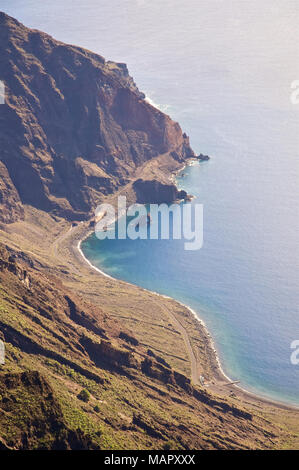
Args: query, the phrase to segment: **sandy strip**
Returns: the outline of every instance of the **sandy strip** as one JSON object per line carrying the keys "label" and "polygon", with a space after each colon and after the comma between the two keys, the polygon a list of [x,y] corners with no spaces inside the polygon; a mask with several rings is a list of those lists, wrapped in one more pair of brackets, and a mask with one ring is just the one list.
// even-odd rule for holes
{"label": "sandy strip", "polygon": [[81,243],[90,235],[90,233],[87,235],[82,239],[78,242],[77,248],[80,254],[83,258],[86,263],[93,269],[95,270],[102,275],[110,279],[115,280],[117,280],[92,264],[85,256],[83,252],[81,247]]}

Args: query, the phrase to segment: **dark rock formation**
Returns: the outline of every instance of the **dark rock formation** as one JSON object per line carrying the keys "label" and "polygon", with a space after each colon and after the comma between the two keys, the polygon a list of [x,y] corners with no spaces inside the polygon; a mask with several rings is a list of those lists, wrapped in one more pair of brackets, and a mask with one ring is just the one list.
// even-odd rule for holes
{"label": "dark rock formation", "polygon": [[140,414],[133,416],[133,422],[132,420],[133,425],[134,425],[142,429],[150,437],[159,439],[166,440],[165,436],[160,432],[155,429],[156,425],[156,423],[148,423],[144,417]]}
{"label": "dark rock formation", "polygon": [[198,160],[205,161],[209,160],[211,158],[207,155],[205,155],[201,153],[197,156]]}
{"label": "dark rock formation", "polygon": [[139,344],[138,340],[134,337],[122,331],[121,331],[119,335],[119,338],[122,339],[128,343],[134,345],[134,346],[138,346]]}
{"label": "dark rock formation", "polygon": [[166,367],[171,368],[170,364],[169,364],[161,357],[157,355],[151,350],[150,349],[147,351],[147,355],[155,358],[157,361],[158,362]]}
{"label": "dark rock formation", "polygon": [[213,407],[226,413],[230,413],[236,417],[245,419],[251,421],[253,417],[252,414],[235,406],[225,402],[220,402],[213,398],[210,394],[205,391],[196,389],[194,387],[193,392],[193,396],[198,400]]}
{"label": "dark rock formation", "polygon": [[188,193],[182,190],[180,192],[174,184],[168,184],[155,180],[145,180],[139,179],[133,183],[133,188],[136,194],[136,197],[139,203],[146,204],[153,203],[170,203],[178,199],[184,199]]}
{"label": "dark rock formation", "polygon": [[69,296],[65,296],[65,300],[67,301],[68,306],[68,310],[67,314],[69,314],[71,320],[80,325],[84,327],[105,339],[108,339],[105,334],[105,330],[97,325],[96,320],[87,313],[81,310],[80,311],[75,303]]}
{"label": "dark rock formation", "polygon": [[104,367],[107,366],[111,369],[115,368],[132,367],[136,367],[137,365],[132,353],[128,351],[123,350],[112,345],[110,341],[104,340],[100,342],[94,342],[91,338],[87,337],[82,337],[81,342],[90,357],[96,365]]}
{"label": "dark rock formation", "polygon": [[[0,106],[0,221],[11,222],[23,217],[21,202],[65,217],[79,220],[88,218],[103,196],[113,193],[119,186],[127,183],[139,166],[161,154],[170,153],[178,162],[193,154],[187,136],[182,134],[180,126],[163,113],[146,102],[128,73],[126,65],[107,61],[102,57],[84,49],[64,44],[41,32],[29,29],[4,13],[0,13],[0,78],[6,85],[6,104]],[[164,189],[156,187],[160,197],[168,201],[176,197],[175,187],[170,186]]]}

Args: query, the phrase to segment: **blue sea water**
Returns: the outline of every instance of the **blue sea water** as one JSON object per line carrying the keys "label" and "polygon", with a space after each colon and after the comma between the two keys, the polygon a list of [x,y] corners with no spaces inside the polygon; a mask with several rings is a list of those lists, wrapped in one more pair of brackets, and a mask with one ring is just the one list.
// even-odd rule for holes
{"label": "blue sea water", "polygon": [[299,45],[298,41],[299,5],[295,0],[260,0],[207,0],[195,1],[161,0],[63,1],[12,0],[0,1],[0,8],[28,25],[45,31],[66,42],[80,45],[99,53],[108,59],[126,62],[139,87],[164,111],[171,115],[189,135],[194,150],[212,155],[209,162],[188,167],[178,179],[178,185],[197,197],[192,203],[201,202],[204,206],[204,245],[200,251],[184,251],[184,241],[146,240],[99,240],[92,236],[82,244],[83,251],[93,264],[114,276],[173,297],[191,306],[205,322],[215,341],[224,370],[233,379],[240,380],[243,387],[278,400],[299,404],[299,365],[291,365],[291,341],[299,339],[298,212],[299,135],[299,106],[290,103],[291,83],[299,78]]}

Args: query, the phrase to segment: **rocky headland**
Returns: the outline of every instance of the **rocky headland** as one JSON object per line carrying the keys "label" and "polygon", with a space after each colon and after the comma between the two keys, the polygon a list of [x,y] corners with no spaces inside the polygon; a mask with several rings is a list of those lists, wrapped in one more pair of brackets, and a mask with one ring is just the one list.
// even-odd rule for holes
{"label": "rocky headland", "polygon": [[[129,75],[126,65],[107,61],[102,57],[84,49],[59,42],[43,32],[29,29],[4,13],[0,13],[0,40],[1,46],[0,69],[0,79],[5,85],[5,105],[0,105],[0,173],[1,177],[0,194],[1,209],[0,216],[3,222],[15,221],[23,217],[22,204],[29,204],[35,207],[69,219],[87,220],[99,202],[125,185],[138,180],[131,193],[131,201],[141,197],[138,171],[143,165],[157,159],[162,155],[170,160],[173,167],[177,167],[194,154],[190,146],[188,137],[182,133],[180,125],[148,103]],[[152,200],[166,202],[177,197],[176,188],[158,174],[154,174],[144,183]]]}

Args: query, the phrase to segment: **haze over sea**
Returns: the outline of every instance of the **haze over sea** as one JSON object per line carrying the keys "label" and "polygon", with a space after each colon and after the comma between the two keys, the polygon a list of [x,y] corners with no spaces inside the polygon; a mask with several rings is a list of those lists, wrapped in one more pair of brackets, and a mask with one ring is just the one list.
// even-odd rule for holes
{"label": "haze over sea", "polygon": [[184,241],[99,241],[93,235],[82,245],[85,255],[97,266],[113,276],[171,296],[191,306],[205,322],[215,341],[224,370],[232,379],[240,380],[243,387],[278,400],[299,404],[299,367],[291,364],[291,342],[299,338],[298,219],[299,121],[299,106],[290,103],[291,83],[299,78],[299,44],[298,40],[299,2],[295,0],[201,0],[150,0],[74,1],[0,0],[0,8],[28,26],[40,29],[63,41],[85,47],[115,61],[126,62],[139,88],[164,111],[180,123],[189,136],[195,151],[213,156],[209,162],[187,168],[178,179],[179,185],[198,198],[194,202],[204,203],[204,247],[199,251],[184,251]]}

